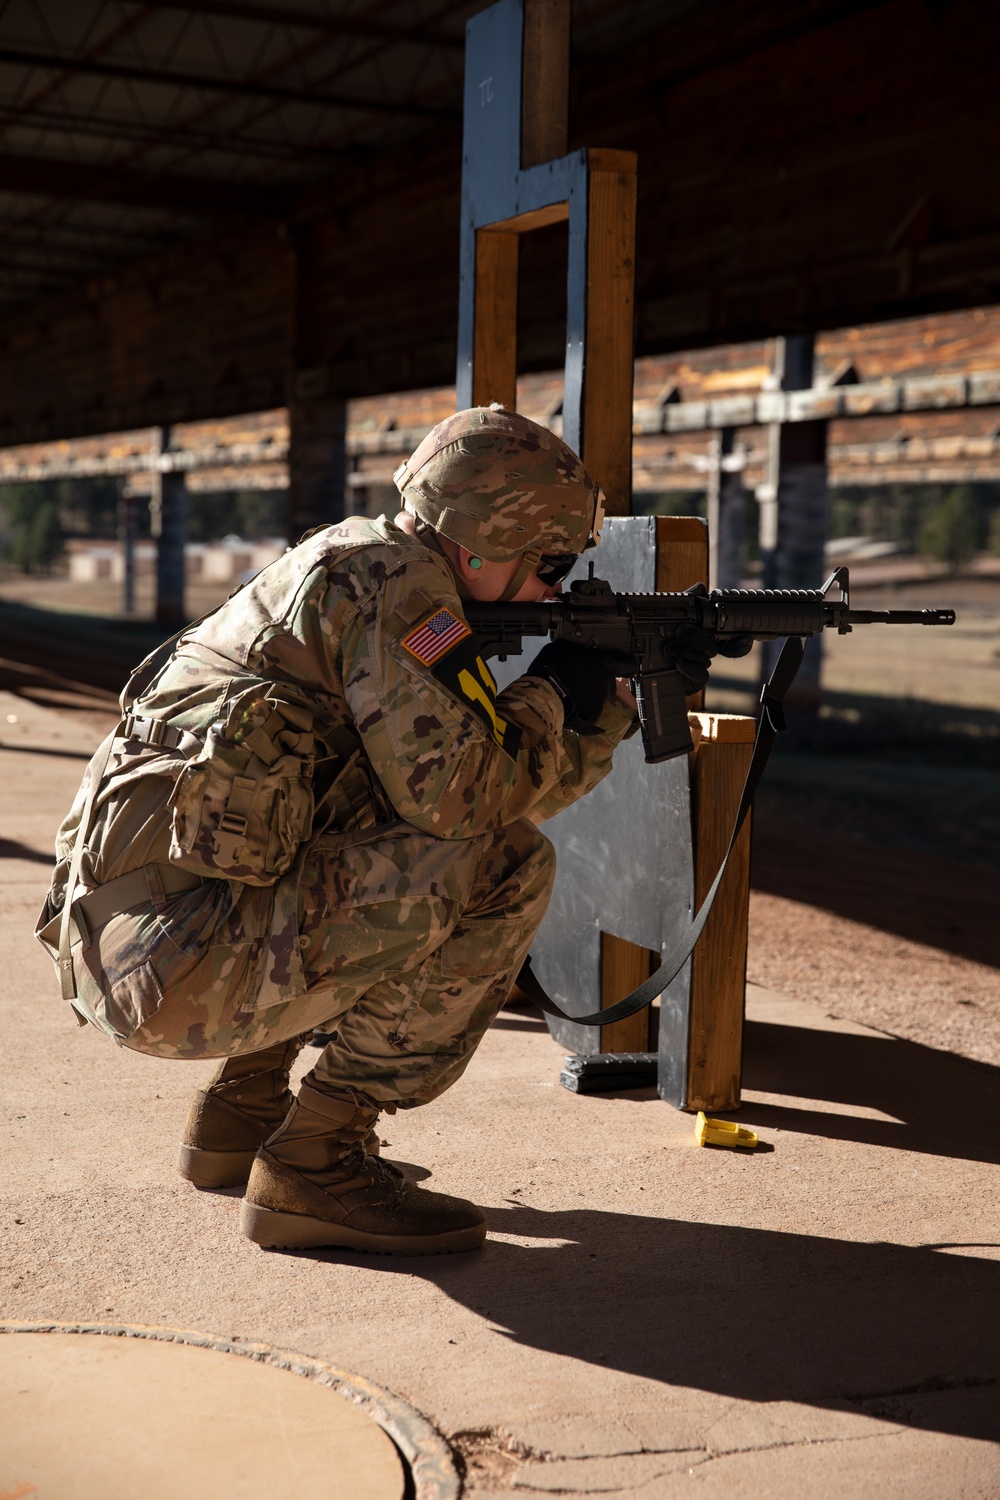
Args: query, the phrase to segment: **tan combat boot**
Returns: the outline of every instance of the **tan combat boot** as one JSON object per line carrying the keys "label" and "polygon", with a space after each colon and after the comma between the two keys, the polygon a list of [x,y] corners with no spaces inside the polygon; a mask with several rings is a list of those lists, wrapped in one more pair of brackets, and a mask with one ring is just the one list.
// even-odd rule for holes
{"label": "tan combat boot", "polygon": [[[241,1185],[247,1181],[257,1150],[283,1121],[295,1100],[289,1089],[289,1071],[308,1038],[306,1033],[255,1053],[241,1054],[224,1060],[207,1086],[199,1091],[189,1113],[178,1158],[180,1174],[200,1188],[213,1188]],[[378,1155],[381,1142],[373,1131],[365,1143],[367,1153]]]}
{"label": "tan combat boot", "polygon": [[483,1216],[471,1202],[422,1189],[408,1182],[395,1166],[366,1152],[366,1138],[372,1133],[378,1110],[358,1094],[327,1095],[305,1081],[285,1122],[257,1153],[240,1216],[241,1231],[250,1239],[265,1248],[303,1248],[337,1246],[380,1254],[424,1255],[470,1250],[482,1245],[487,1231]]}
{"label": "tan combat boot", "polygon": [[196,1096],[189,1113],[180,1150],[179,1167],[182,1175],[197,1186],[211,1188],[246,1183],[257,1149],[280,1124],[294,1101],[289,1088],[289,1071],[307,1038],[299,1035],[256,1053],[240,1054],[223,1060],[208,1084]]}

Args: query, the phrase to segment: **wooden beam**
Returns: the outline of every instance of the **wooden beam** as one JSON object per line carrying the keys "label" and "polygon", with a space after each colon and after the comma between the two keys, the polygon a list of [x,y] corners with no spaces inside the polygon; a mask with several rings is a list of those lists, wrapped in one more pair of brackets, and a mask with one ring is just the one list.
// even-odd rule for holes
{"label": "wooden beam", "polygon": [[[913,374],[969,370],[968,401],[980,400],[976,369],[997,371],[997,355],[980,349],[999,297],[1000,210],[980,186],[992,176],[991,140],[981,124],[995,91],[988,8],[951,6],[939,11],[910,0],[846,17],[824,2],[823,58],[809,59],[809,37],[756,47],[759,27],[770,33],[772,11],[748,0],[725,0],[727,39],[719,40],[702,5],[625,51],[578,58],[573,79],[577,140],[606,140],[641,149],[638,338],[643,353],[686,350],[773,335],[795,325],[841,329],[842,353],[855,357],[854,333],[892,345],[903,335],[898,318],[913,319]],[[0,330],[0,424],[3,442],[28,441],[254,409],[283,400],[284,350],[272,309],[282,273],[272,223],[220,229],[164,253],[151,245],[184,230],[170,219],[139,225],[131,214],[116,216],[100,276],[88,281],[68,267],[57,298],[0,269],[1,302],[32,304],[5,313]],[[352,397],[448,384],[454,373],[455,317],[453,274],[460,154],[454,130],[445,126],[339,162],[334,176],[304,190],[304,210],[321,214],[327,229],[323,284],[315,315],[328,345],[331,383]],[[824,394],[843,415],[959,400],[958,389],[916,390],[906,369],[871,358],[858,364],[863,383]],[[567,328],[549,293],[548,270],[560,274],[565,250],[554,235],[545,274],[521,293],[522,346],[535,370],[563,365]],[[925,246],[887,250],[901,217],[924,192],[940,212]],[[669,84],[659,116],[650,115],[646,79],[703,62],[709,71]],[[967,307],[958,335],[933,344],[932,312]],[[249,152],[255,148],[252,130],[233,142],[221,117],[196,128]],[[726,59],[733,33],[754,44],[753,63]],[[240,379],[218,385],[214,371],[232,359]],[[65,236],[66,224],[35,225],[39,237]],[[898,282],[901,255],[912,257],[907,292]],[[730,410],[716,412],[719,426],[747,425]],[[781,17],[794,19],[804,8],[781,0]],[[904,392],[881,380],[884,375],[907,376]],[[54,123],[31,112],[23,117],[27,128]],[[740,254],[732,256],[732,224],[741,225]],[[147,127],[125,115],[124,134]],[[857,86],[845,92],[842,80],[853,67]],[[857,325],[887,318],[881,333]],[[664,431],[683,408],[667,406]],[[72,103],[59,104],[71,130]],[[73,222],[78,238],[94,228]],[[283,167],[272,183],[289,183]]]}
{"label": "wooden beam", "polygon": [[525,168],[562,157],[567,152],[571,13],[569,0],[525,0],[522,59],[521,167]]}
{"label": "wooden beam", "polygon": [[631,510],[632,398],[634,362],[634,308],[637,159],[634,153],[609,150],[589,151],[586,362],[588,375],[584,385],[583,456],[589,470],[604,487],[608,515],[628,515]]}
{"label": "wooden beam", "polygon": [[[688,1073],[685,1107],[690,1110],[732,1109],[739,1106],[747,948],[750,851],[750,819],[740,833],[703,934],[692,957]],[[702,713],[698,715],[702,736],[692,758],[692,803],[695,861],[695,910],[704,899],[728,845],[752,752],[755,721],[747,716]]]}
{"label": "wooden beam", "polygon": [[495,400],[512,409],[516,408],[516,342],[519,241],[517,233],[489,228],[478,230],[476,237],[476,308],[474,358],[473,405],[486,405]]}
{"label": "wooden beam", "polygon": [[175,209],[213,217],[233,213],[263,217],[277,217],[287,211],[292,196],[269,185],[231,182],[223,178],[193,177],[178,174],[143,172],[114,164],[6,154],[0,155],[0,191],[60,199],[110,201],[143,209],[151,207]]}
{"label": "wooden beam", "polygon": [[459,112],[450,108],[390,99],[380,96],[354,96],[332,92],[321,82],[293,87],[273,83],[261,76],[242,79],[228,74],[191,72],[162,65],[150,65],[63,53],[53,53],[6,46],[0,48],[0,63],[62,74],[95,76],[197,90],[201,92],[265,99],[292,104],[312,104],[358,110],[378,115],[403,116],[435,120],[455,120]]}
{"label": "wooden beam", "polygon": [[[847,330],[885,318],[884,341],[897,339],[898,319],[923,315],[963,306],[986,314],[998,300],[1000,214],[995,196],[981,192],[995,167],[986,119],[996,89],[989,6],[933,6],[905,0],[852,13],[823,0],[822,57],[809,54],[815,38],[789,36],[786,23],[810,25],[821,11],[781,0],[777,13],[750,0],[726,0],[724,37],[700,5],[629,46],[580,55],[573,73],[577,140],[606,140],[641,149],[638,340],[645,353],[727,344],[802,327],[843,329],[844,352],[854,357]],[[152,244],[187,229],[171,220],[139,225],[131,214],[116,216],[99,279],[68,271],[57,299],[11,272],[0,301],[32,303],[4,316],[0,340],[10,351],[0,375],[3,441],[18,441],[222,414],[281,401],[285,352],[259,323],[273,292],[272,224],[243,227],[234,253],[226,226],[163,256]],[[303,190],[306,211],[321,213],[330,226],[319,319],[332,350],[331,380],[353,396],[448,383],[453,374],[455,330],[453,273],[460,153],[453,128],[445,125],[338,162],[335,175]],[[522,343],[535,370],[562,364],[567,333],[542,277],[522,290]],[[953,368],[985,368],[970,310],[962,347],[942,339],[931,355],[914,329],[914,350],[928,375]],[[844,413],[891,398],[894,412],[909,395],[877,388],[886,366],[861,363],[862,384],[828,393]],[[926,244],[893,248],[902,217],[925,193],[937,216]],[[250,153],[258,125],[233,138],[225,114],[187,129]],[[241,381],[221,398],[212,371],[224,349],[237,357]],[[52,69],[38,80],[67,78],[75,62],[38,43],[31,54]],[[53,128],[51,97],[22,118],[24,129]],[[290,150],[323,141],[288,122]],[[649,81],[666,84],[659,112],[650,113]],[[300,176],[280,168],[271,182],[298,190]],[[148,125],[124,111],[124,139]],[[69,96],[57,108],[71,132],[75,108]],[[35,226],[40,237],[66,234],[65,223]],[[457,96],[457,85],[442,81],[442,104]],[[733,256],[732,225],[740,224],[739,256]],[[223,285],[212,267],[229,260]],[[727,410],[720,425],[745,425]],[[944,386],[934,401],[959,399]]]}
{"label": "wooden beam", "polygon": [[489,226],[491,230],[500,231],[526,232],[566,220],[569,215],[569,202],[564,200],[497,221]]}
{"label": "wooden beam", "polygon": [[170,9],[187,13],[258,22],[264,25],[299,28],[327,35],[373,40],[391,44],[407,44],[434,48],[461,49],[465,43],[462,35],[415,27],[396,26],[374,20],[366,20],[362,15],[347,17],[292,7],[246,3],[242,0],[157,0],[159,9]]}
{"label": "wooden beam", "polygon": [[[624,997],[647,979],[658,961],[658,955],[648,949],[619,938],[609,933],[601,932],[601,1008],[605,1009]],[[600,1028],[600,1051],[605,1052],[648,1051],[650,1040],[650,1010],[643,1010],[632,1016]]]}

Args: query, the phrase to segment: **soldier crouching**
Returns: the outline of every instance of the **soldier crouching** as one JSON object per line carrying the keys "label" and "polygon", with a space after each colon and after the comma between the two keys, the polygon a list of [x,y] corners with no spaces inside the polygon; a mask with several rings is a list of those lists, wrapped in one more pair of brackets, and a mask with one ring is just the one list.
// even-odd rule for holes
{"label": "soldier crouching", "polygon": [[[458,1079],[507,995],[547,907],[555,868],[552,847],[535,826],[589,791],[609,770],[615,745],[636,726],[633,698],[599,654],[569,645],[546,646],[525,675],[499,694],[463,613],[462,600],[534,600],[553,595],[578,554],[599,541],[600,495],[577,457],[553,434],[497,406],[461,412],[435,427],[396,476],[404,507],[395,520],[354,518],[316,531],[136,671],[122,698],[124,719],[95,756],[57,840],[58,869],[38,928],[77,1016],[130,1048],[156,1057],[224,1059],[192,1107],[181,1152],[181,1172],[200,1187],[248,1183],[240,1225],[261,1246],[332,1246],[411,1255],[473,1249],[485,1239],[484,1217],[472,1203],[415,1187],[378,1154],[377,1115],[430,1102]],[[335,1033],[293,1099],[288,1070],[314,1027]]]}

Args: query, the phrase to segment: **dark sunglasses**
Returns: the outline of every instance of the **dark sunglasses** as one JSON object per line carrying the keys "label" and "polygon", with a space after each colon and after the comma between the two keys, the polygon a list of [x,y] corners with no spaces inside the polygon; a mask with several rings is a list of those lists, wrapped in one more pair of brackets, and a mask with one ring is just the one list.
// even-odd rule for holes
{"label": "dark sunglasses", "polygon": [[536,575],[540,581],[547,585],[553,585],[563,580],[571,570],[578,560],[577,554],[548,555],[543,554],[536,569]]}

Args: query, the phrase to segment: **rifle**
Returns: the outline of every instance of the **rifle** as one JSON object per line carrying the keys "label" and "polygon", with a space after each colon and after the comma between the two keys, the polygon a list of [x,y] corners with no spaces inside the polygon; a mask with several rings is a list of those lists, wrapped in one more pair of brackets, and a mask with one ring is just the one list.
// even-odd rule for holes
{"label": "rifle", "polygon": [[638,706],[645,759],[650,765],[690,752],[693,747],[684,710],[685,688],[682,676],[669,660],[669,644],[680,625],[695,625],[723,639],[749,635],[758,640],[813,636],[829,628],[846,635],[859,625],[952,625],[956,616],[952,609],[858,610],[850,607],[848,568],[837,568],[820,590],[757,590],[729,589],[641,594],[615,594],[607,582],[593,576],[593,563],[588,578],[573,581],[568,594],[551,601],[536,603],[467,603],[464,613],[479,638],[484,656],[504,659],[521,651],[524,637],[546,636],[607,653],[631,680]]}

